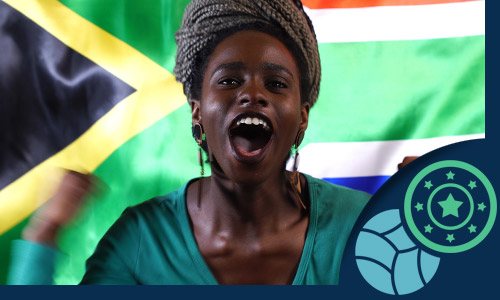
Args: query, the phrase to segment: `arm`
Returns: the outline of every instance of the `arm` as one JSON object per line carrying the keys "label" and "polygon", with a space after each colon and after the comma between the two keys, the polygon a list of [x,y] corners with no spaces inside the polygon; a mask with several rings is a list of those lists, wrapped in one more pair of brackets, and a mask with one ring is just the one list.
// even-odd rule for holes
{"label": "arm", "polygon": [[[69,171],[64,176],[53,198],[46,203],[40,210],[36,212],[23,232],[23,239],[13,242],[13,254],[8,282],[10,284],[52,284],[56,258],[58,254],[56,247],[56,242],[59,232],[75,217],[94,185],[95,179],[89,175]],[[139,250],[140,238],[137,219],[127,209],[109,230],[99,243],[94,253],[87,261],[85,275],[81,283],[86,284],[138,284],[133,275]]]}
{"label": "arm", "polygon": [[87,197],[93,187],[94,179],[91,175],[68,171],[64,176],[53,198],[35,213],[22,233],[23,240],[14,241],[12,247],[12,259],[7,284],[52,284],[55,261],[58,253],[56,249],[56,239],[58,234],[75,216]]}
{"label": "arm", "polygon": [[23,231],[23,239],[53,247],[55,247],[58,233],[71,221],[72,221],[90,193],[95,183],[95,178],[88,174],[84,174],[72,171],[67,171],[63,177],[61,182],[55,193],[54,197],[41,207],[34,215],[27,226]]}
{"label": "arm", "polygon": [[14,285],[48,285],[53,284],[53,276],[55,261],[59,252],[53,248],[45,245],[23,240],[15,240],[12,245],[12,251],[11,264],[7,280],[7,284]]}
{"label": "arm", "polygon": [[[134,274],[141,243],[140,231],[137,225],[137,218],[127,209],[119,219],[108,231],[99,243],[93,255],[87,260],[86,267],[86,272],[81,282],[83,284],[138,284]],[[13,242],[11,266],[7,284],[26,285],[46,285],[53,284],[53,276],[55,261],[59,254],[55,248],[39,243],[27,240],[18,240]]]}

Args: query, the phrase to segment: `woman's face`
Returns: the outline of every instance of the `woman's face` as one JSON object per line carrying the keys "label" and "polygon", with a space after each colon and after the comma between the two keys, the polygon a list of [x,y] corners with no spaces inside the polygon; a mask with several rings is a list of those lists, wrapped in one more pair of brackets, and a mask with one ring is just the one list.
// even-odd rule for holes
{"label": "woman's face", "polygon": [[271,176],[279,176],[283,171],[284,163],[299,131],[307,128],[309,105],[301,105],[300,92],[300,73],[294,57],[282,42],[270,35],[256,31],[247,30],[233,34],[219,43],[210,57],[203,78],[200,101],[192,101],[193,122],[202,123],[206,135],[209,151],[215,160],[213,173],[226,176],[233,181],[244,184],[255,184],[263,181]]}

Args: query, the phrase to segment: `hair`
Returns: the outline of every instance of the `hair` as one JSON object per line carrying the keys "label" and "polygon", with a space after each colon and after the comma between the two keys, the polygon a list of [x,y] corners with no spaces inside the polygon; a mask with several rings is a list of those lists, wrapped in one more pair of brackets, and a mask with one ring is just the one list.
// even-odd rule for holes
{"label": "hair", "polygon": [[237,32],[245,30],[255,30],[269,34],[279,39],[289,49],[296,60],[300,73],[300,86],[302,102],[308,102],[311,106],[316,102],[319,91],[319,83],[321,75],[320,64],[317,42],[312,23],[305,13],[300,0],[194,0],[186,7],[181,27],[176,34],[176,41],[178,47],[174,72],[177,80],[183,84],[184,92],[188,99],[200,99],[203,76],[209,57],[220,42],[227,37]]}

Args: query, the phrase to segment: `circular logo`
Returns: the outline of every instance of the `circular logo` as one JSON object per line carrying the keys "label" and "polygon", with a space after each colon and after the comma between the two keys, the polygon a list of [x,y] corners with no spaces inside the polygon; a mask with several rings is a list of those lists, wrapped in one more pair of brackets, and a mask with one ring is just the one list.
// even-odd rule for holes
{"label": "circular logo", "polygon": [[418,248],[411,240],[402,226],[400,218],[399,210],[393,209],[382,212],[373,217],[365,224],[357,239],[355,248],[356,262],[359,270],[365,280],[372,286],[378,290],[385,293],[395,295],[402,295],[412,293],[424,287],[433,277],[437,270],[440,260],[438,257],[433,256]]}
{"label": "circular logo", "polygon": [[497,210],[496,195],[490,182],[484,174],[472,165],[460,161],[448,160],[434,163],[420,171],[411,182],[405,195],[404,210],[405,219],[412,234],[424,245],[433,250],[444,253],[456,253],[468,250],[480,243],[488,234],[492,228],[495,220]]}

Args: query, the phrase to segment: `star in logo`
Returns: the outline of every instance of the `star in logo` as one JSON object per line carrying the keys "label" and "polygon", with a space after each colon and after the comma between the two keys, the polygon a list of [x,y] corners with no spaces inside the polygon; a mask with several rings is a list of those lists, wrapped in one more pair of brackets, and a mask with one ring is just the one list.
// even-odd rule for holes
{"label": "star in logo", "polygon": [[453,196],[450,192],[447,198],[447,199],[443,201],[439,201],[438,204],[442,207],[443,211],[442,216],[443,218],[449,215],[456,216],[454,217],[459,217],[458,210],[458,208],[464,203],[461,201],[456,201]]}
{"label": "star in logo", "polygon": [[429,224],[425,226],[424,229],[426,233],[431,233],[433,229],[433,227]]}
{"label": "star in logo", "polygon": [[475,233],[477,228],[477,226],[476,226],[472,224],[468,227],[466,228],[468,229],[470,233]]}
{"label": "star in logo", "polygon": [[431,181],[429,180],[430,181],[425,181],[425,188],[429,189],[430,190],[431,189],[433,185]]}
{"label": "star in logo", "polygon": [[484,211],[485,207],[486,209],[486,204],[485,206],[484,202],[482,202],[478,204],[478,210],[480,211]]}
{"label": "star in logo", "polygon": [[448,243],[450,243],[455,240],[454,235],[455,234],[447,234],[447,236],[446,240],[450,242]]}
{"label": "star in logo", "polygon": [[417,203],[414,207],[415,207],[417,211],[419,211],[423,210],[423,204],[418,202]]}
{"label": "star in logo", "polygon": [[455,174],[451,171],[449,171],[446,175],[448,180],[454,180],[454,178]]}
{"label": "star in logo", "polygon": [[472,190],[477,187],[476,182],[477,181],[473,181],[471,179],[468,185],[471,190]]}

